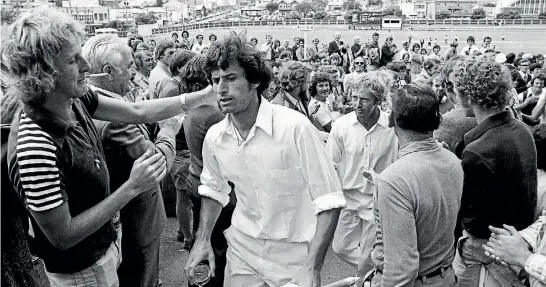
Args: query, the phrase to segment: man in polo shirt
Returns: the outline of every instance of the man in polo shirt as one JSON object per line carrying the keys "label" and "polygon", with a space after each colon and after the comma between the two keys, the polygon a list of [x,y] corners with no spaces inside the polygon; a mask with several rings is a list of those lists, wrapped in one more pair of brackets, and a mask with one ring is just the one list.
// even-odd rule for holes
{"label": "man in polo shirt", "polygon": [[[154,188],[130,201],[121,211],[121,220],[123,234],[121,248],[124,259],[118,270],[120,286],[157,286],[159,271],[159,257],[160,235],[166,223],[166,218],[159,183]],[[148,148],[152,148],[165,157],[168,171],[172,165],[175,154],[175,136],[182,124],[179,117],[160,123],[161,130],[156,134],[152,133],[147,125],[138,125],[116,122],[94,121],[99,132],[104,150],[110,175],[110,186],[112,190],[119,188],[128,178],[131,167],[134,161],[144,153]],[[89,63],[91,73],[109,73],[110,77],[90,79],[91,89],[100,95],[119,100],[125,101],[124,95],[129,91],[130,78],[133,68],[134,61],[129,48],[121,42],[117,36],[105,35],[89,38],[83,48],[83,55]],[[105,61],[108,57],[105,53],[120,61],[116,62]],[[106,49],[96,49],[96,47],[106,47]]]}
{"label": "man in polo shirt", "polygon": [[169,39],[160,41],[156,48],[155,53],[155,57],[157,61],[157,65],[151,72],[148,80],[149,84],[149,90],[148,97],[151,99],[155,99],[159,98],[161,90],[166,83],[170,80],[171,76],[170,69],[169,67],[172,61],[173,56],[176,51],[176,47],[175,42]]}
{"label": "man in polo shirt", "polygon": [[398,159],[377,176],[372,172],[365,172],[368,180],[377,184],[375,208],[375,216],[378,226],[377,239],[374,245],[372,256],[376,269],[371,286],[429,286],[442,287],[455,286],[456,280],[451,264],[453,260],[454,231],[461,198],[463,182],[463,172],[458,159],[454,154],[440,146],[433,138],[433,131],[440,125],[441,117],[439,109],[439,101],[433,90],[425,83],[418,82],[406,85],[397,91],[392,100],[391,124],[395,129],[399,142]]}
{"label": "man in polo shirt", "polygon": [[285,64],[280,76],[280,81],[283,90],[277,94],[277,96],[270,102],[273,104],[284,106],[297,111],[309,118],[308,105],[306,100],[307,96],[306,96],[310,81],[310,75],[312,70],[309,65],[299,62],[292,61]]}
{"label": "man in polo shirt", "polygon": [[[463,229],[463,235],[457,243],[457,253],[453,265],[461,286],[476,286],[480,280],[481,267],[485,267],[488,280],[496,281],[501,286],[522,286],[518,279],[517,274],[508,267],[493,262],[491,258],[485,256],[483,247],[490,235],[489,226],[501,227],[505,224],[513,226],[519,231],[533,223],[537,196],[537,153],[531,133],[525,125],[513,117],[511,111],[505,109],[512,86],[508,71],[495,61],[486,57],[481,57],[476,60],[467,60],[461,64],[462,72],[453,84],[459,95],[468,101],[479,125],[465,135],[465,148],[462,155],[461,162],[465,174],[461,208],[459,214]],[[485,73],[489,77],[482,77]]]}
{"label": "man in polo shirt", "polygon": [[364,179],[361,170],[372,170],[379,173],[396,160],[398,141],[393,128],[388,127],[388,114],[381,111],[380,106],[384,98],[384,88],[376,71],[368,74],[361,74],[352,80],[357,83],[352,89],[352,102],[354,111],[338,119],[334,124],[329,136],[326,148],[341,181],[343,192],[348,204],[341,212],[334,236],[333,243],[333,250],[342,259],[358,269],[358,275],[363,276],[374,268],[370,256],[375,238],[376,227],[374,223],[372,208],[375,187]]}
{"label": "man in polo shirt", "polygon": [[[292,110],[271,104],[261,97],[270,80],[270,73],[262,62],[261,53],[245,44],[245,40],[232,36],[219,43],[209,52],[208,57],[219,65],[219,77],[214,79],[221,109],[227,114],[226,118],[209,129],[203,145],[203,169],[199,193],[202,197],[201,219],[194,246],[189,256],[185,269],[190,281],[195,280],[195,267],[202,261],[207,259],[213,275],[215,271],[214,256],[210,243],[212,230],[221,210],[229,201],[230,186],[227,182],[233,182],[238,201],[232,219],[232,225],[225,233],[228,243],[226,272],[224,286],[282,286],[290,282],[302,286],[320,286],[320,273],[329,243],[333,234],[340,207],[345,205],[339,180],[322,144],[317,131],[307,118]],[[243,62],[239,59],[252,59]]]}

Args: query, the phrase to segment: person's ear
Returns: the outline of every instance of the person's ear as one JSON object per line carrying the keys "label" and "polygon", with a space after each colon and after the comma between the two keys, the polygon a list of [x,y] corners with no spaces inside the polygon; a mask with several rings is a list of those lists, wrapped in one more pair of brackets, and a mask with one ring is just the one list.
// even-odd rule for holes
{"label": "person's ear", "polygon": [[259,83],[252,83],[251,86],[252,89],[257,89],[257,88],[259,85]]}
{"label": "person's ear", "polygon": [[113,73],[115,69],[112,65],[108,64],[107,64],[103,66],[102,71],[103,73],[107,73],[108,74],[108,78],[111,79],[112,79],[113,75]]}

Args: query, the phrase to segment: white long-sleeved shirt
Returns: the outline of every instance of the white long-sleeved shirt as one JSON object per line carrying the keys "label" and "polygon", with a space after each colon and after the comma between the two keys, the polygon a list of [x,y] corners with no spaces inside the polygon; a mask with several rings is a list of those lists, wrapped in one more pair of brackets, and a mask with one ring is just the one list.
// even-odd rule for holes
{"label": "white long-sleeved shirt", "polygon": [[310,242],[315,234],[318,213],[335,208],[344,207],[346,203],[341,191],[341,187],[332,163],[327,155],[317,130],[305,116],[288,108],[272,104],[262,98],[255,124],[251,129],[246,140],[242,140],[233,123],[230,114],[222,121],[210,128],[205,138],[203,149],[203,171],[201,175],[201,185],[198,190],[199,194],[216,200],[225,206],[228,202],[230,189],[228,181],[233,182],[238,201],[232,217],[232,226],[241,232],[257,239],[284,240],[291,242]]}
{"label": "white long-sleeved shirt", "polygon": [[361,170],[372,170],[376,173],[380,173],[387,167],[397,159],[398,149],[398,139],[395,134],[394,128],[388,128],[388,114],[380,110],[380,116],[377,123],[368,131],[358,120],[355,112],[352,112],[339,118],[334,124],[330,133],[326,146],[327,152],[333,162],[342,185],[342,190],[359,190],[366,194],[373,195],[374,185],[369,183],[362,174]]}

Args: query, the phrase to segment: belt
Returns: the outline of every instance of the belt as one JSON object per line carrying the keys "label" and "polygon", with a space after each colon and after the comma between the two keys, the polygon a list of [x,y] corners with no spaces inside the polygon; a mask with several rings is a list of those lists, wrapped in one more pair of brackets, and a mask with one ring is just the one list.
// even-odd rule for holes
{"label": "belt", "polygon": [[[426,279],[429,278],[435,277],[439,275],[440,275],[443,277],[444,277],[444,273],[452,266],[448,266],[446,267],[441,267],[437,269],[436,270],[424,275],[420,275],[419,274],[418,279],[421,279],[424,285],[426,283]],[[383,274],[383,272],[382,268],[377,268],[376,266],[376,272]]]}

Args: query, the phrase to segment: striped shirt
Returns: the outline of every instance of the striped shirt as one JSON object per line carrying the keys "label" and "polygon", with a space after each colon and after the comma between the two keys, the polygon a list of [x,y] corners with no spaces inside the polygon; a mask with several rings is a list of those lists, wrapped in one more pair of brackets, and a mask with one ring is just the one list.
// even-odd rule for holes
{"label": "striped shirt", "polygon": [[56,148],[50,135],[46,133],[23,112],[21,115],[17,141],[16,157],[19,168],[19,178],[25,197],[27,207],[35,211],[44,211],[52,209],[62,204],[63,200],[61,192],[61,184],[56,155]]}
{"label": "striped shirt", "polygon": [[112,221],[107,222],[94,232],[70,248],[63,250],[53,246],[42,230],[37,220],[46,212],[66,205],[73,218],[97,205],[110,195],[110,178],[99,134],[94,125],[91,116],[98,107],[98,95],[89,90],[83,98],[74,99],[71,108],[75,115],[76,121],[65,121],[42,107],[23,105],[23,111],[14,117],[8,141],[8,168],[9,176],[21,201],[31,213],[32,226],[35,233],[35,254],[43,259],[47,271],[53,273],[75,273],[89,267],[103,257],[111,244],[116,238],[116,232]]}

